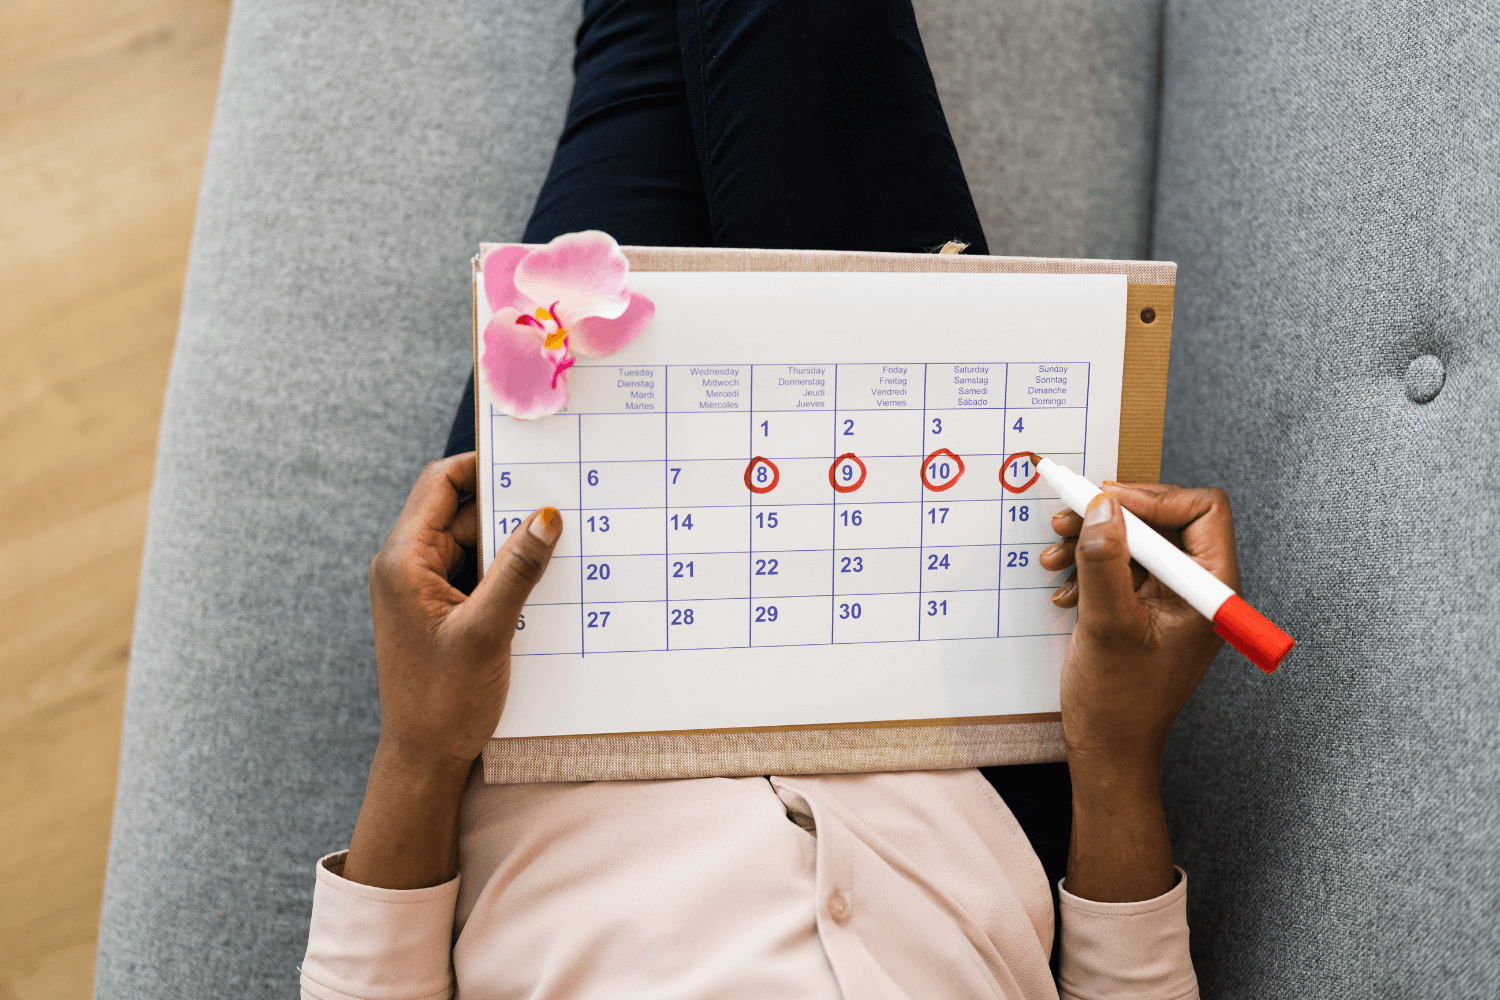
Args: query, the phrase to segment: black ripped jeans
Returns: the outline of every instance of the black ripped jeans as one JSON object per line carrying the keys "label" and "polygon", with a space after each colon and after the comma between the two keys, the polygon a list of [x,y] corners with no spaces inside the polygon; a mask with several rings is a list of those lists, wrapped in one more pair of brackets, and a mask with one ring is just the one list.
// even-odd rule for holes
{"label": "black ripped jeans", "polygon": [[[574,65],[576,81],[565,127],[523,241],[542,244],[561,234],[588,229],[604,230],[624,245],[701,246],[921,252],[956,239],[982,255],[988,250],[924,52],[909,0],[585,0]],[[983,769],[1026,831],[1054,885],[1065,869],[1071,812],[1066,764],[1045,764]],[[451,432],[447,455],[474,449],[472,379]]]}

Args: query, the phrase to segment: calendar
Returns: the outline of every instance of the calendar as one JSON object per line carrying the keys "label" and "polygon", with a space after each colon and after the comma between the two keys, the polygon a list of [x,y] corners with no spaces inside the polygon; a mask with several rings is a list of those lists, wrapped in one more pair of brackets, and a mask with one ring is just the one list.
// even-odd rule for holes
{"label": "calendar", "polygon": [[[656,301],[656,318],[637,342],[608,358],[580,361],[569,373],[570,404],[556,415],[520,422],[494,410],[481,383],[477,399],[483,563],[538,506],[561,509],[566,525],[544,577],[531,595],[514,639],[512,687],[496,737],[711,731],[741,727],[876,723],[1057,712],[1060,666],[1076,616],[1048,599],[1064,577],[1042,569],[1037,555],[1056,539],[1050,521],[1062,502],[1039,481],[1030,454],[1039,452],[1095,480],[1113,478],[1119,441],[1126,281],[1123,275],[898,273],[648,272],[631,274],[631,287]],[[488,321],[482,286],[476,285],[476,327]]]}

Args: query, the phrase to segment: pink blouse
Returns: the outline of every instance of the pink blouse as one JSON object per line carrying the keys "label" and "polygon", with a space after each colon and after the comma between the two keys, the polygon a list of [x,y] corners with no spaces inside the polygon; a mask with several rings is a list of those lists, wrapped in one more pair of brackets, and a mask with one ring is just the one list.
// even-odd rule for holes
{"label": "pink blouse", "polygon": [[1140,903],[1094,903],[1062,891],[1061,987],[1055,986],[1047,963],[1053,936],[1052,905],[1043,869],[1006,805],[977,770],[852,775],[491,786],[472,781],[464,802],[458,878],[433,888],[403,891],[372,888],[342,879],[342,852],[319,863],[308,949],[302,969],[302,997],[320,1000],[425,1000],[429,998],[661,998],[935,998],[1195,998],[1199,995],[1188,948],[1185,875],[1163,896]]}

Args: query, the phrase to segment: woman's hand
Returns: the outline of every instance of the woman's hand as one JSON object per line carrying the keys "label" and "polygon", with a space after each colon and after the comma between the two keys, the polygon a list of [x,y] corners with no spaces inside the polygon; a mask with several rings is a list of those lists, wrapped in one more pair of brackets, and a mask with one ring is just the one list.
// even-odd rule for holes
{"label": "woman's hand", "polygon": [[466,596],[449,581],[478,540],[476,504],[460,500],[475,490],[476,455],[469,453],[427,465],[383,547],[371,562],[370,589],[380,690],[381,734],[343,875],[350,880],[388,888],[414,888],[447,882],[456,869],[457,811],[469,770],[496,728],[509,689],[511,644],[523,606],[544,571],[563,526],[560,514],[551,507],[537,511],[510,536],[471,595]]}
{"label": "woman's hand", "polygon": [[381,702],[381,744],[413,763],[466,772],[496,728],[508,692],[511,644],[525,600],[543,574],[562,527],[561,515],[551,507],[534,513],[507,541],[471,595],[466,596],[448,581],[478,541],[476,505],[471,501],[460,506],[460,495],[473,493],[477,471],[473,453],[430,463],[419,477],[393,530],[371,563],[369,579]]}
{"label": "woman's hand", "polygon": [[1153,898],[1173,886],[1171,854],[1159,792],[1159,770],[1165,739],[1175,719],[1223,644],[1208,621],[1129,559],[1121,503],[1235,590],[1239,585],[1231,511],[1224,491],[1160,485],[1109,484],[1083,518],[1068,510],[1054,517],[1053,527],[1063,538],[1039,557],[1043,567],[1056,572],[1076,563],[1076,571],[1052,598],[1060,607],[1078,607],[1079,615],[1062,673],[1061,706],[1074,794],[1074,830],[1068,877],[1068,891],[1105,902]]}

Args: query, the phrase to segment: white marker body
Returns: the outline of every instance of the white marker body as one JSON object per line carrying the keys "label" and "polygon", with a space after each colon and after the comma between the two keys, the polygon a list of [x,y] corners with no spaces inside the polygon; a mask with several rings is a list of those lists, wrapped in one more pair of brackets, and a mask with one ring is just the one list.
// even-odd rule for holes
{"label": "white marker body", "polygon": [[[1187,555],[1122,506],[1126,522],[1127,544],[1132,557],[1160,581],[1180,596],[1212,622],[1223,603],[1234,595],[1234,591]],[[1081,515],[1085,514],[1090,501],[1103,491],[1087,479],[1043,457],[1036,467],[1041,476],[1053,487],[1068,506]]]}

